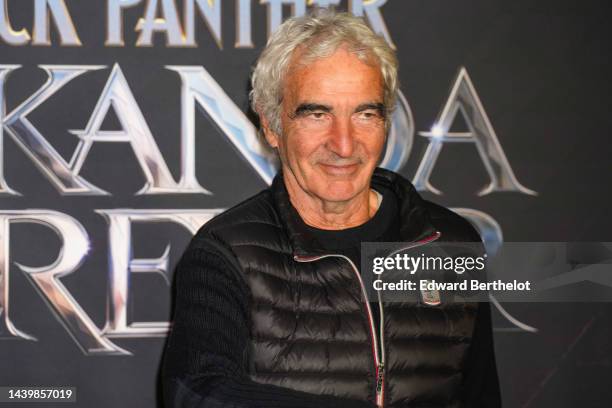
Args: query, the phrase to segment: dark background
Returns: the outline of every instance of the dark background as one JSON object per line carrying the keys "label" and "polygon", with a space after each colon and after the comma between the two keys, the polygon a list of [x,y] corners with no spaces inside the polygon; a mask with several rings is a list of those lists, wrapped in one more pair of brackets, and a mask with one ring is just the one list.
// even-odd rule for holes
{"label": "dark background", "polygon": [[[401,88],[411,106],[417,131],[428,131],[445,102],[459,67],[467,69],[516,176],[523,185],[538,192],[537,197],[516,193],[493,193],[479,198],[476,193],[489,181],[481,160],[472,144],[445,145],[432,177],[432,183],[446,194],[440,196],[425,195],[447,206],[474,208],[488,213],[501,225],[505,241],[612,241],[611,194],[612,121],[610,113],[611,32],[609,7],[603,1],[483,1],[390,0],[380,9],[399,55]],[[8,113],[41,86],[46,78],[38,64],[103,64],[109,68],[78,76],[28,117],[67,160],[78,141],[68,130],[84,128],[114,63],[120,65],[163,155],[176,178],[179,169],[180,81],[177,74],[164,69],[164,65],[203,65],[238,106],[247,110],[247,85],[251,66],[266,41],[266,7],[252,1],[253,49],[235,49],[234,1],[222,1],[223,50],[218,48],[202,19],[196,18],[198,48],[167,48],[164,34],[154,35],[154,47],[137,49],[134,25],[144,11],[144,4],[124,11],[125,47],[105,47],[106,1],[66,1],[83,47],[60,47],[52,24],[52,46],[10,46],[0,41],[0,64],[21,64],[4,86]],[[113,195],[104,197],[62,197],[10,137],[5,136],[2,150],[6,181],[23,196],[0,196],[0,210],[42,208],[68,213],[84,225],[92,242],[92,251],[78,271],[61,280],[98,327],[104,326],[108,260],[107,225],[94,209],[129,208],[226,208],[266,187],[262,181],[204,114],[197,114],[197,180],[214,195],[133,195],[145,183],[129,145],[95,143],[81,175]],[[503,396],[506,407],[609,407],[612,396],[612,306],[608,303],[514,304],[503,305],[516,319],[538,329],[537,333],[524,332],[495,311],[495,341]],[[112,340],[132,352],[133,356],[85,357],[20,271],[11,265],[11,318],[17,327],[37,337],[38,341],[0,340],[0,386],[69,385],[78,387],[78,407],[154,407],[163,338]],[[32,266],[48,265],[56,256],[62,244],[48,228],[23,223],[11,229],[10,260]],[[135,257],[156,257],[171,242],[171,260],[174,265],[190,236],[176,225],[134,226]],[[171,291],[160,277],[148,276],[134,278],[134,315],[140,320],[167,320]],[[33,1],[9,0],[8,9],[13,27],[32,29]],[[426,145],[426,139],[416,135],[411,155],[401,173],[412,179]],[[109,118],[108,129],[118,125]]]}

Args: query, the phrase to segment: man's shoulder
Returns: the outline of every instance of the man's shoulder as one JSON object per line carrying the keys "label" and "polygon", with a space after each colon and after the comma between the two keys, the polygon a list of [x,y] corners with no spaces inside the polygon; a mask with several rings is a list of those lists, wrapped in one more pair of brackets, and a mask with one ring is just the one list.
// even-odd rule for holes
{"label": "man's shoulder", "polygon": [[444,241],[467,242],[482,242],[480,235],[471,223],[463,217],[443,206],[424,199],[409,180],[397,172],[382,168],[377,168],[375,171],[373,181],[376,185],[393,189],[398,194],[398,198],[414,205],[426,213],[434,227],[442,233],[442,238]]}
{"label": "man's shoulder", "polygon": [[465,218],[451,210],[443,206],[427,200],[423,200],[423,204],[426,208],[432,223],[442,234],[444,241],[469,242],[482,242],[480,235],[472,224]]}
{"label": "man's shoulder", "polygon": [[258,193],[240,202],[217,215],[203,225],[194,236],[193,241],[214,239],[216,241],[222,241],[227,244],[242,238],[247,238],[254,233],[261,232],[265,230],[277,230],[281,228],[276,209],[274,206],[272,194],[270,189],[264,189]]}

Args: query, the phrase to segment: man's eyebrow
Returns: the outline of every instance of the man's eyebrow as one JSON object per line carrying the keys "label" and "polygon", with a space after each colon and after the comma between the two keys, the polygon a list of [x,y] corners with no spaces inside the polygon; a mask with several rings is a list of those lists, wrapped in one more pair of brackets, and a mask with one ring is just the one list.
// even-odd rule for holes
{"label": "man's eyebrow", "polygon": [[386,111],[384,104],[379,102],[372,102],[370,103],[365,103],[360,105],[355,108],[355,112],[361,112],[367,110],[374,109],[372,110],[377,110],[380,115],[384,116]]}
{"label": "man's eyebrow", "polygon": [[303,103],[299,105],[298,105],[294,112],[293,116],[298,116],[302,114],[314,111],[332,112],[332,108],[329,106],[321,104],[313,103]]}

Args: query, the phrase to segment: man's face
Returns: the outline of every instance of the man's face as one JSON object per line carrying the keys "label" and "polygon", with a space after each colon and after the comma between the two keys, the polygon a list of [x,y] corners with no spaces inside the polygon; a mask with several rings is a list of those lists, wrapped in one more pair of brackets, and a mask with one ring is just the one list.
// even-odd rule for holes
{"label": "man's face", "polygon": [[281,118],[283,134],[279,136],[267,129],[266,138],[271,145],[278,148],[285,172],[289,171],[288,177],[305,193],[325,201],[348,201],[369,187],[370,179],[385,142],[385,128],[383,98],[383,81],[379,66],[367,64],[341,47],[329,57],[314,60],[308,66],[293,62],[285,76]]}

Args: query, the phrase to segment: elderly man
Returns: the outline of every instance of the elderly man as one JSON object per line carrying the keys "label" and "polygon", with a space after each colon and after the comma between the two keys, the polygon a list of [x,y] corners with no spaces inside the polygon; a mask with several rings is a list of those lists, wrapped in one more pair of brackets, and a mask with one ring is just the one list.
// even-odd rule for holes
{"label": "elderly man", "polygon": [[408,302],[388,304],[368,301],[358,268],[361,242],[386,241],[418,242],[421,246],[433,241],[477,241],[481,239],[468,222],[446,209],[421,199],[410,182],[397,174],[376,167],[382,152],[397,90],[397,62],[393,51],[359,19],[346,14],[324,13],[288,20],[273,34],[258,61],[252,79],[252,105],[260,116],[263,135],[280,156],[281,168],[271,187],[224,212],[203,226],[191,242],[176,269],[176,300],[173,329],[168,341],[163,368],[164,397],[167,407],[497,407],[501,404],[492,344],[489,306],[485,303],[431,305]]}

